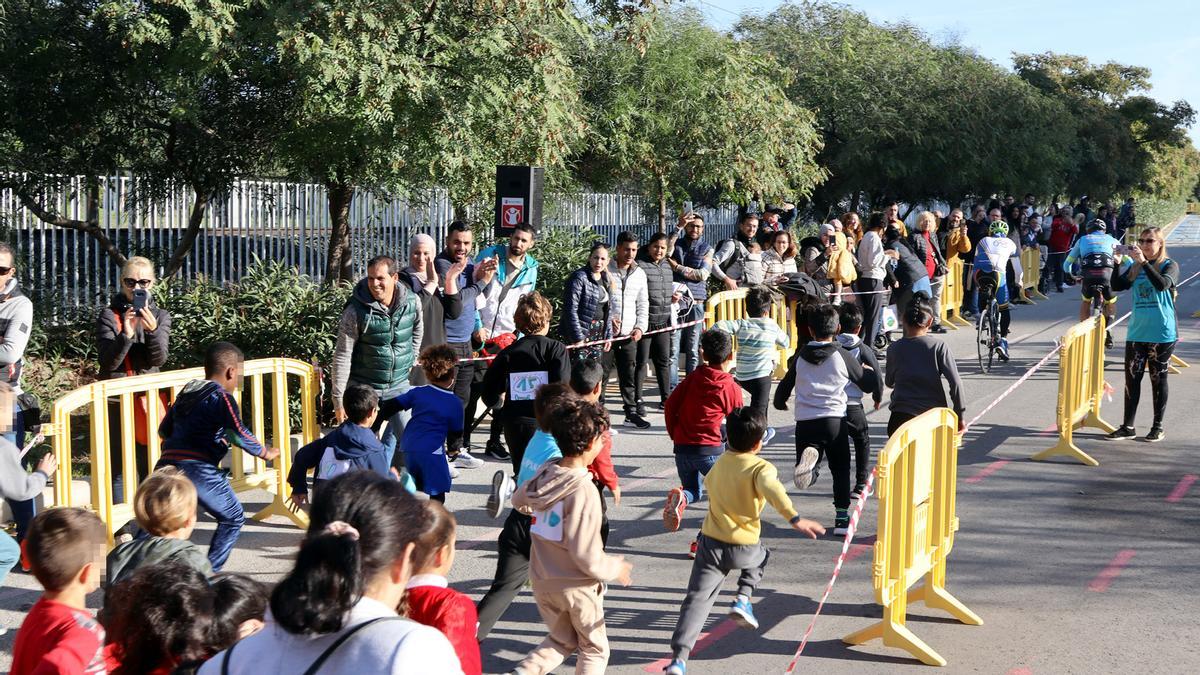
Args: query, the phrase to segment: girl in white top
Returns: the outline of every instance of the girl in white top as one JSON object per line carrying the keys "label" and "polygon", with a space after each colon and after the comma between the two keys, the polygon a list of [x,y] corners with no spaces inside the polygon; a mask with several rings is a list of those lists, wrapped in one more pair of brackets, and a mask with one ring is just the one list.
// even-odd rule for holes
{"label": "girl in white top", "polygon": [[462,669],[451,644],[439,630],[399,617],[396,612],[412,572],[412,554],[416,540],[430,524],[431,514],[399,483],[370,472],[350,472],[325,483],[312,505],[309,528],[298,554],[294,569],[273,589],[266,628],[213,657],[200,670],[201,675],[298,675],[319,672],[358,673],[409,673],[461,675]]}

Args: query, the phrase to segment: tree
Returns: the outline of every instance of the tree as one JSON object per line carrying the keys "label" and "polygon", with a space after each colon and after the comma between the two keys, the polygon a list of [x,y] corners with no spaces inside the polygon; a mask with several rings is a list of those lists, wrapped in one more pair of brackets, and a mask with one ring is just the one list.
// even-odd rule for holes
{"label": "tree", "polygon": [[664,13],[641,54],[602,39],[596,48],[578,50],[575,59],[583,81],[589,128],[587,146],[571,162],[586,183],[601,187],[624,182],[658,198],[659,229],[664,231],[668,205],[706,191],[720,199],[745,204],[757,195],[786,198],[808,194],[824,175],[814,161],[819,147],[811,113],[787,100],[781,87],[789,78],[772,60],[754,54],[748,47],[712,30],[694,10]]}

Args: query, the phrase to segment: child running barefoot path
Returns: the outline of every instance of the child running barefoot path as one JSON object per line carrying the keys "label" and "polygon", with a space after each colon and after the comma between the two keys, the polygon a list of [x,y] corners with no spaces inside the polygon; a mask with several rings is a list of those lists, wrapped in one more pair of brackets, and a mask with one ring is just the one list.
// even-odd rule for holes
{"label": "child running barefoot path", "polygon": [[687,659],[710,612],[726,576],[733,570],[740,570],[737,594],[728,614],[743,627],[755,629],[759,626],[749,600],[762,578],[770,553],[760,540],[762,511],[767,502],[787,520],[794,529],[812,538],[825,533],[824,528],[816,522],[800,518],[778,477],[775,467],[759,455],[767,425],[765,416],[751,407],[743,407],[731,412],[727,418],[728,450],[718,459],[704,480],[709,492],[709,506],[699,539],[699,546],[676,628],[671,640],[672,660],[665,671],[672,675],[685,675]]}
{"label": "child running barefoot path", "polygon": [[550,633],[513,671],[525,675],[540,675],[556,669],[567,657],[578,650],[575,672],[579,675],[605,672],[610,652],[604,620],[603,597],[604,583],[616,581],[627,587],[631,582],[632,565],[621,557],[607,555],[601,546],[600,527],[602,516],[600,499],[586,468],[601,451],[609,426],[607,412],[594,402],[576,399],[563,402],[550,414],[550,429],[563,457],[547,464],[513,495],[513,505],[533,510],[531,565],[531,580],[538,609]]}

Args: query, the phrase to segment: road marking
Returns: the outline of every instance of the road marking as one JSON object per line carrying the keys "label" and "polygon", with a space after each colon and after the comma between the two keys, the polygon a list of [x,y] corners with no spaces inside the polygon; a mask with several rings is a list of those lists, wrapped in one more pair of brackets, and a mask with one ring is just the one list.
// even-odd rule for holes
{"label": "road marking", "polygon": [[865,544],[853,544],[850,549],[846,557],[844,562],[848,563],[867,552],[872,550],[872,546]]}
{"label": "road marking", "polygon": [[1033,671],[1028,668],[1022,667],[1020,668],[1014,668],[1008,671],[1008,675],[1032,675]]}
{"label": "road marking", "polygon": [[986,478],[997,471],[1012,461],[1007,459],[1000,459],[989,464],[965,480],[964,482],[973,484],[981,482]]}
{"label": "road marking", "polygon": [[1118,552],[1110,564],[1095,577],[1088,585],[1088,590],[1096,592],[1105,592],[1127,564],[1132,560],[1136,553],[1133,549],[1125,549]]}
{"label": "road marking", "polygon": [[653,476],[633,480],[622,486],[621,485],[622,492],[634,490],[642,486],[667,477],[677,473],[677,469],[673,468],[669,468],[652,475]]}
{"label": "road marking", "polygon": [[[712,630],[707,633],[702,633],[691,653],[693,655],[697,654],[715,642],[737,629],[738,624],[731,619],[727,618],[714,626]],[[649,673],[660,673],[670,664],[671,658],[656,661],[645,666],[643,670]]]}
{"label": "road marking", "polygon": [[1184,476],[1166,498],[1165,501],[1169,503],[1176,503],[1181,501],[1190,488],[1197,480],[1198,476],[1193,474],[1189,474]]}

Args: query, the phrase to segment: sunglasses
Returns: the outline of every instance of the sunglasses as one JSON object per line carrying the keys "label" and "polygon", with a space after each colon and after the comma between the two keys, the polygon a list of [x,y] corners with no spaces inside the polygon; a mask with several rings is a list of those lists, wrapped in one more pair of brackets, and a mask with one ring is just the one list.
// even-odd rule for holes
{"label": "sunglasses", "polygon": [[1139,239],[1136,241],[1140,244],[1150,244],[1158,242],[1156,241],[1158,240],[1152,238],[1148,238],[1146,239]]}
{"label": "sunglasses", "polygon": [[0,266],[0,277],[8,274],[14,270],[14,267],[10,266],[6,267]]}
{"label": "sunglasses", "polygon": [[147,288],[153,283],[153,279],[140,279],[126,278],[122,280],[126,288],[131,288],[131,289],[136,287]]}

